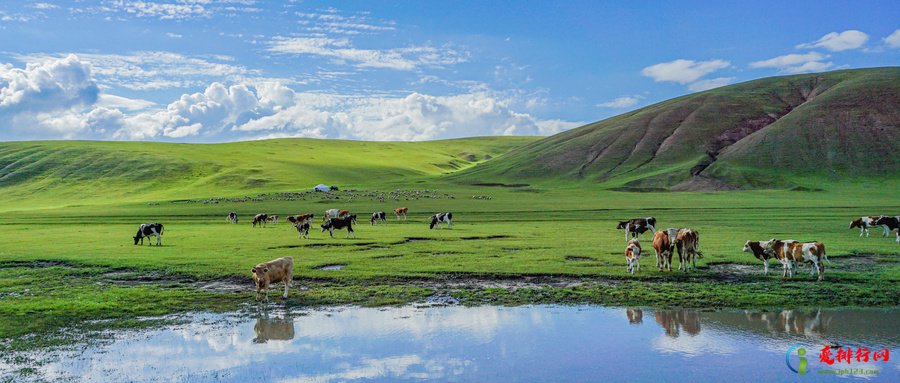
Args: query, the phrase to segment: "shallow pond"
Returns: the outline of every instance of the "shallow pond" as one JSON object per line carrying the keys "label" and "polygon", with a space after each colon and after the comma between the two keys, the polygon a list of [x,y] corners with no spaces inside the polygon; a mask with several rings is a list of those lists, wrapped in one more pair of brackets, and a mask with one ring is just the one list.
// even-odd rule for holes
{"label": "shallow pond", "polygon": [[[579,306],[467,307],[405,307],[389,308],[253,309],[227,314],[200,313],[179,317],[184,322],[151,330],[115,332],[110,339],[90,345],[38,355],[37,375],[29,378],[56,381],[157,381],[309,382],[430,380],[447,381],[687,381],[803,381],[870,379],[874,381],[900,381],[900,309],[745,311],[708,312]],[[853,359],[828,365],[820,361],[821,349],[829,344],[834,358],[839,347],[854,349]],[[797,344],[806,350],[806,377],[799,377],[800,357],[796,346],[786,360],[788,349]],[[869,362],[856,360],[856,349],[866,346],[871,352]],[[873,361],[875,351],[890,349],[889,361]],[[837,376],[821,372],[841,368],[852,373]]]}

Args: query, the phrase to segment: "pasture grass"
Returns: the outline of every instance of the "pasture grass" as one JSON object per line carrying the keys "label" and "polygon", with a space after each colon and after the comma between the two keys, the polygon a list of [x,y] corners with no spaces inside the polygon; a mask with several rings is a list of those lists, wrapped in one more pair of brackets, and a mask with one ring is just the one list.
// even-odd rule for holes
{"label": "pasture grass", "polygon": [[[321,305],[338,304],[383,305],[418,302],[435,293],[449,293],[466,304],[581,303],[620,305],[673,306],[709,309],[734,307],[894,306],[900,304],[900,246],[874,229],[868,239],[847,228],[850,219],[867,214],[896,213],[900,205],[890,191],[858,185],[838,185],[820,192],[762,191],[715,193],[625,193],[579,187],[522,186],[512,187],[456,185],[431,182],[429,192],[408,190],[395,194],[399,200],[379,200],[376,188],[311,195],[291,201],[269,194],[247,201],[210,203],[208,199],[150,204],[139,202],[6,211],[0,218],[0,333],[4,348],[25,349],[53,343],[62,329],[108,322],[108,326],[137,325],[133,318],[197,310],[229,310],[254,302],[249,270],[257,263],[285,256],[294,257],[295,285],[285,303],[274,288],[270,305]],[[690,227],[699,231],[702,257],[695,272],[658,272],[648,236],[644,236],[640,274],[626,275],[624,257],[624,232],[615,229],[617,219],[656,216],[659,228]],[[740,251],[744,241],[774,238],[823,241],[833,265],[826,265],[826,280],[818,283],[805,266],[792,280],[782,281],[780,264],[771,262],[769,276],[763,276],[760,261]],[[345,239],[346,232],[336,232],[333,240],[317,229],[322,210],[342,207],[360,214],[355,239]],[[251,229],[250,216],[261,211],[283,216],[305,212],[316,213],[309,239],[300,239],[295,229],[286,223]],[[164,223],[163,246],[134,246],[131,238],[141,222]],[[440,211],[454,212],[453,229],[428,230],[427,216]],[[370,226],[368,216],[379,209],[390,213],[387,225]],[[406,222],[397,223],[390,210],[407,205],[411,213]],[[240,224],[226,224],[225,215],[233,209],[241,215]],[[321,270],[327,265],[345,265],[339,270]]]}

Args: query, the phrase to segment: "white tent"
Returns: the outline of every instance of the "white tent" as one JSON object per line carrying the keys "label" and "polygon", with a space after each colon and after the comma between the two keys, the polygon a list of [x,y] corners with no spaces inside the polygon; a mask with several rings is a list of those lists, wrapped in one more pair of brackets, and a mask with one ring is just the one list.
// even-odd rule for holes
{"label": "white tent", "polygon": [[328,192],[330,191],[330,187],[326,185],[322,184],[319,184],[314,187],[314,191],[321,192]]}

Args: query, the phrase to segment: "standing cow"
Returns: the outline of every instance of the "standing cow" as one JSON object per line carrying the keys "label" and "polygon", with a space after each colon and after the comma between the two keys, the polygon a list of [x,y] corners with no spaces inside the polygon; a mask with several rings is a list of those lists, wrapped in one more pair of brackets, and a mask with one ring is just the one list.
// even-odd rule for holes
{"label": "standing cow", "polygon": [[436,225],[443,229],[443,226],[440,226],[441,223],[444,223],[448,228],[452,228],[452,221],[453,215],[449,211],[445,213],[439,213],[431,216],[430,229],[433,229]]}
{"label": "standing cow", "polygon": [[699,250],[699,233],[692,229],[683,228],[678,230],[675,239],[675,244],[678,254],[680,263],[679,270],[688,271],[688,266],[689,266],[696,270],[696,258],[703,255]]}
{"label": "standing cow", "polygon": [[267,214],[262,213],[254,216],[252,223],[252,226],[255,227],[258,225],[265,227],[266,224],[268,220],[268,218]]}
{"label": "standing cow", "polygon": [[268,302],[268,292],[271,285],[280,282],[284,282],[285,286],[282,298],[286,299],[288,295],[288,288],[292,285],[293,271],[293,261],[292,257],[283,257],[264,263],[258,264],[251,269],[256,287],[256,300],[259,300],[260,291],[265,291],[265,301]]}
{"label": "standing cow", "polygon": [[625,256],[627,264],[627,271],[633,275],[636,269],[639,273],[640,267],[641,246],[638,239],[632,239],[626,247],[625,252]]}
{"label": "standing cow", "polygon": [[379,223],[386,223],[386,213],[382,211],[378,211],[380,212],[374,212],[371,217],[370,222],[373,226]]}
{"label": "standing cow", "polygon": [[655,235],[656,217],[648,217],[644,218],[637,218],[618,222],[617,229],[625,229],[625,240],[629,241],[629,235],[633,238],[639,237],[640,235],[649,230],[651,232],[651,236]]}
{"label": "standing cow", "polygon": [[403,221],[406,221],[407,217],[408,209],[407,207],[399,207],[401,208],[396,208],[394,209],[395,215],[399,223],[401,217],[402,215]]}
{"label": "standing cow", "polygon": [[332,218],[323,224],[321,226],[323,232],[328,230],[332,239],[334,230],[338,230],[346,228],[348,232],[347,237],[348,239],[352,233],[354,239],[356,237],[352,227],[353,221],[354,221],[352,217],[345,217],[341,218]]}
{"label": "standing cow", "polygon": [[656,256],[658,271],[663,271],[664,267],[667,271],[671,271],[671,263],[675,233],[673,228],[668,230],[661,230],[654,233],[652,246],[653,246]]}
{"label": "standing cow", "polygon": [[[148,223],[146,224],[141,224],[135,236],[133,237],[134,241],[134,245],[143,244],[143,238],[145,237],[156,236],[156,245],[161,247],[161,236],[163,232],[163,225],[159,223]],[[151,243],[148,238],[148,242],[152,247],[152,241]]]}
{"label": "standing cow", "polygon": [[296,225],[296,228],[299,233],[300,238],[304,238],[308,239],[310,225],[308,221],[304,221],[303,223]]}
{"label": "standing cow", "polygon": [[233,211],[227,215],[226,220],[226,221],[231,223],[232,224],[237,224],[238,222],[238,217],[236,213],[236,212]]}

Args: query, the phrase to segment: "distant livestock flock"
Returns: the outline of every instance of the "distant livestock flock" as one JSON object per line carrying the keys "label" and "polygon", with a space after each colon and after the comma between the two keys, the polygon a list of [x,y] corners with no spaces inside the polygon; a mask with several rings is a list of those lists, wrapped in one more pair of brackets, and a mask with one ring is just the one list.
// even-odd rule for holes
{"label": "distant livestock flock", "polygon": [[[656,231],[656,217],[645,217],[618,222],[617,229],[624,230],[627,244],[625,248],[626,270],[632,274],[639,272],[642,249],[639,239],[645,232],[650,231],[658,271],[671,271],[671,263],[674,253],[678,254],[679,265],[678,269],[687,272],[689,268],[696,270],[696,258],[702,257],[699,247],[699,232],[689,228],[671,228]],[[774,259],[782,264],[784,278],[792,277],[797,266],[801,264],[812,264],[811,275],[817,274],[820,282],[824,277],[824,263],[829,262],[822,242],[804,242],[774,239],[764,241],[746,241],[741,251],[749,253],[764,263],[764,274],[768,274],[769,260]],[[293,276],[293,257],[284,257],[268,262],[259,264],[251,269],[257,289],[257,301],[261,292],[265,291],[265,298],[268,302],[268,290],[271,285],[280,282],[285,282],[284,298],[286,298]],[[869,229],[881,227],[885,238],[891,232],[895,232],[896,242],[900,244],[900,216],[866,216],[851,221],[849,228],[860,228],[860,236],[869,236]],[[324,212],[321,232],[328,231],[332,239],[335,230],[347,230],[347,237],[356,237],[353,227],[357,222],[357,214],[350,214],[350,210],[330,209]],[[156,245],[160,245],[164,226],[159,223],[141,224],[134,238],[134,245],[143,244],[143,237],[156,236]],[[310,225],[315,214],[307,213],[288,216],[287,220],[297,229],[301,238],[308,238]],[[429,219],[429,228],[452,228],[453,213],[448,212],[433,214]],[[253,216],[252,227],[278,223],[278,216],[263,213]],[[385,211],[372,212],[370,225],[387,224]],[[406,221],[408,208],[402,207],[393,210],[398,221]],[[239,218],[234,211],[226,216],[227,223],[238,224]]]}

